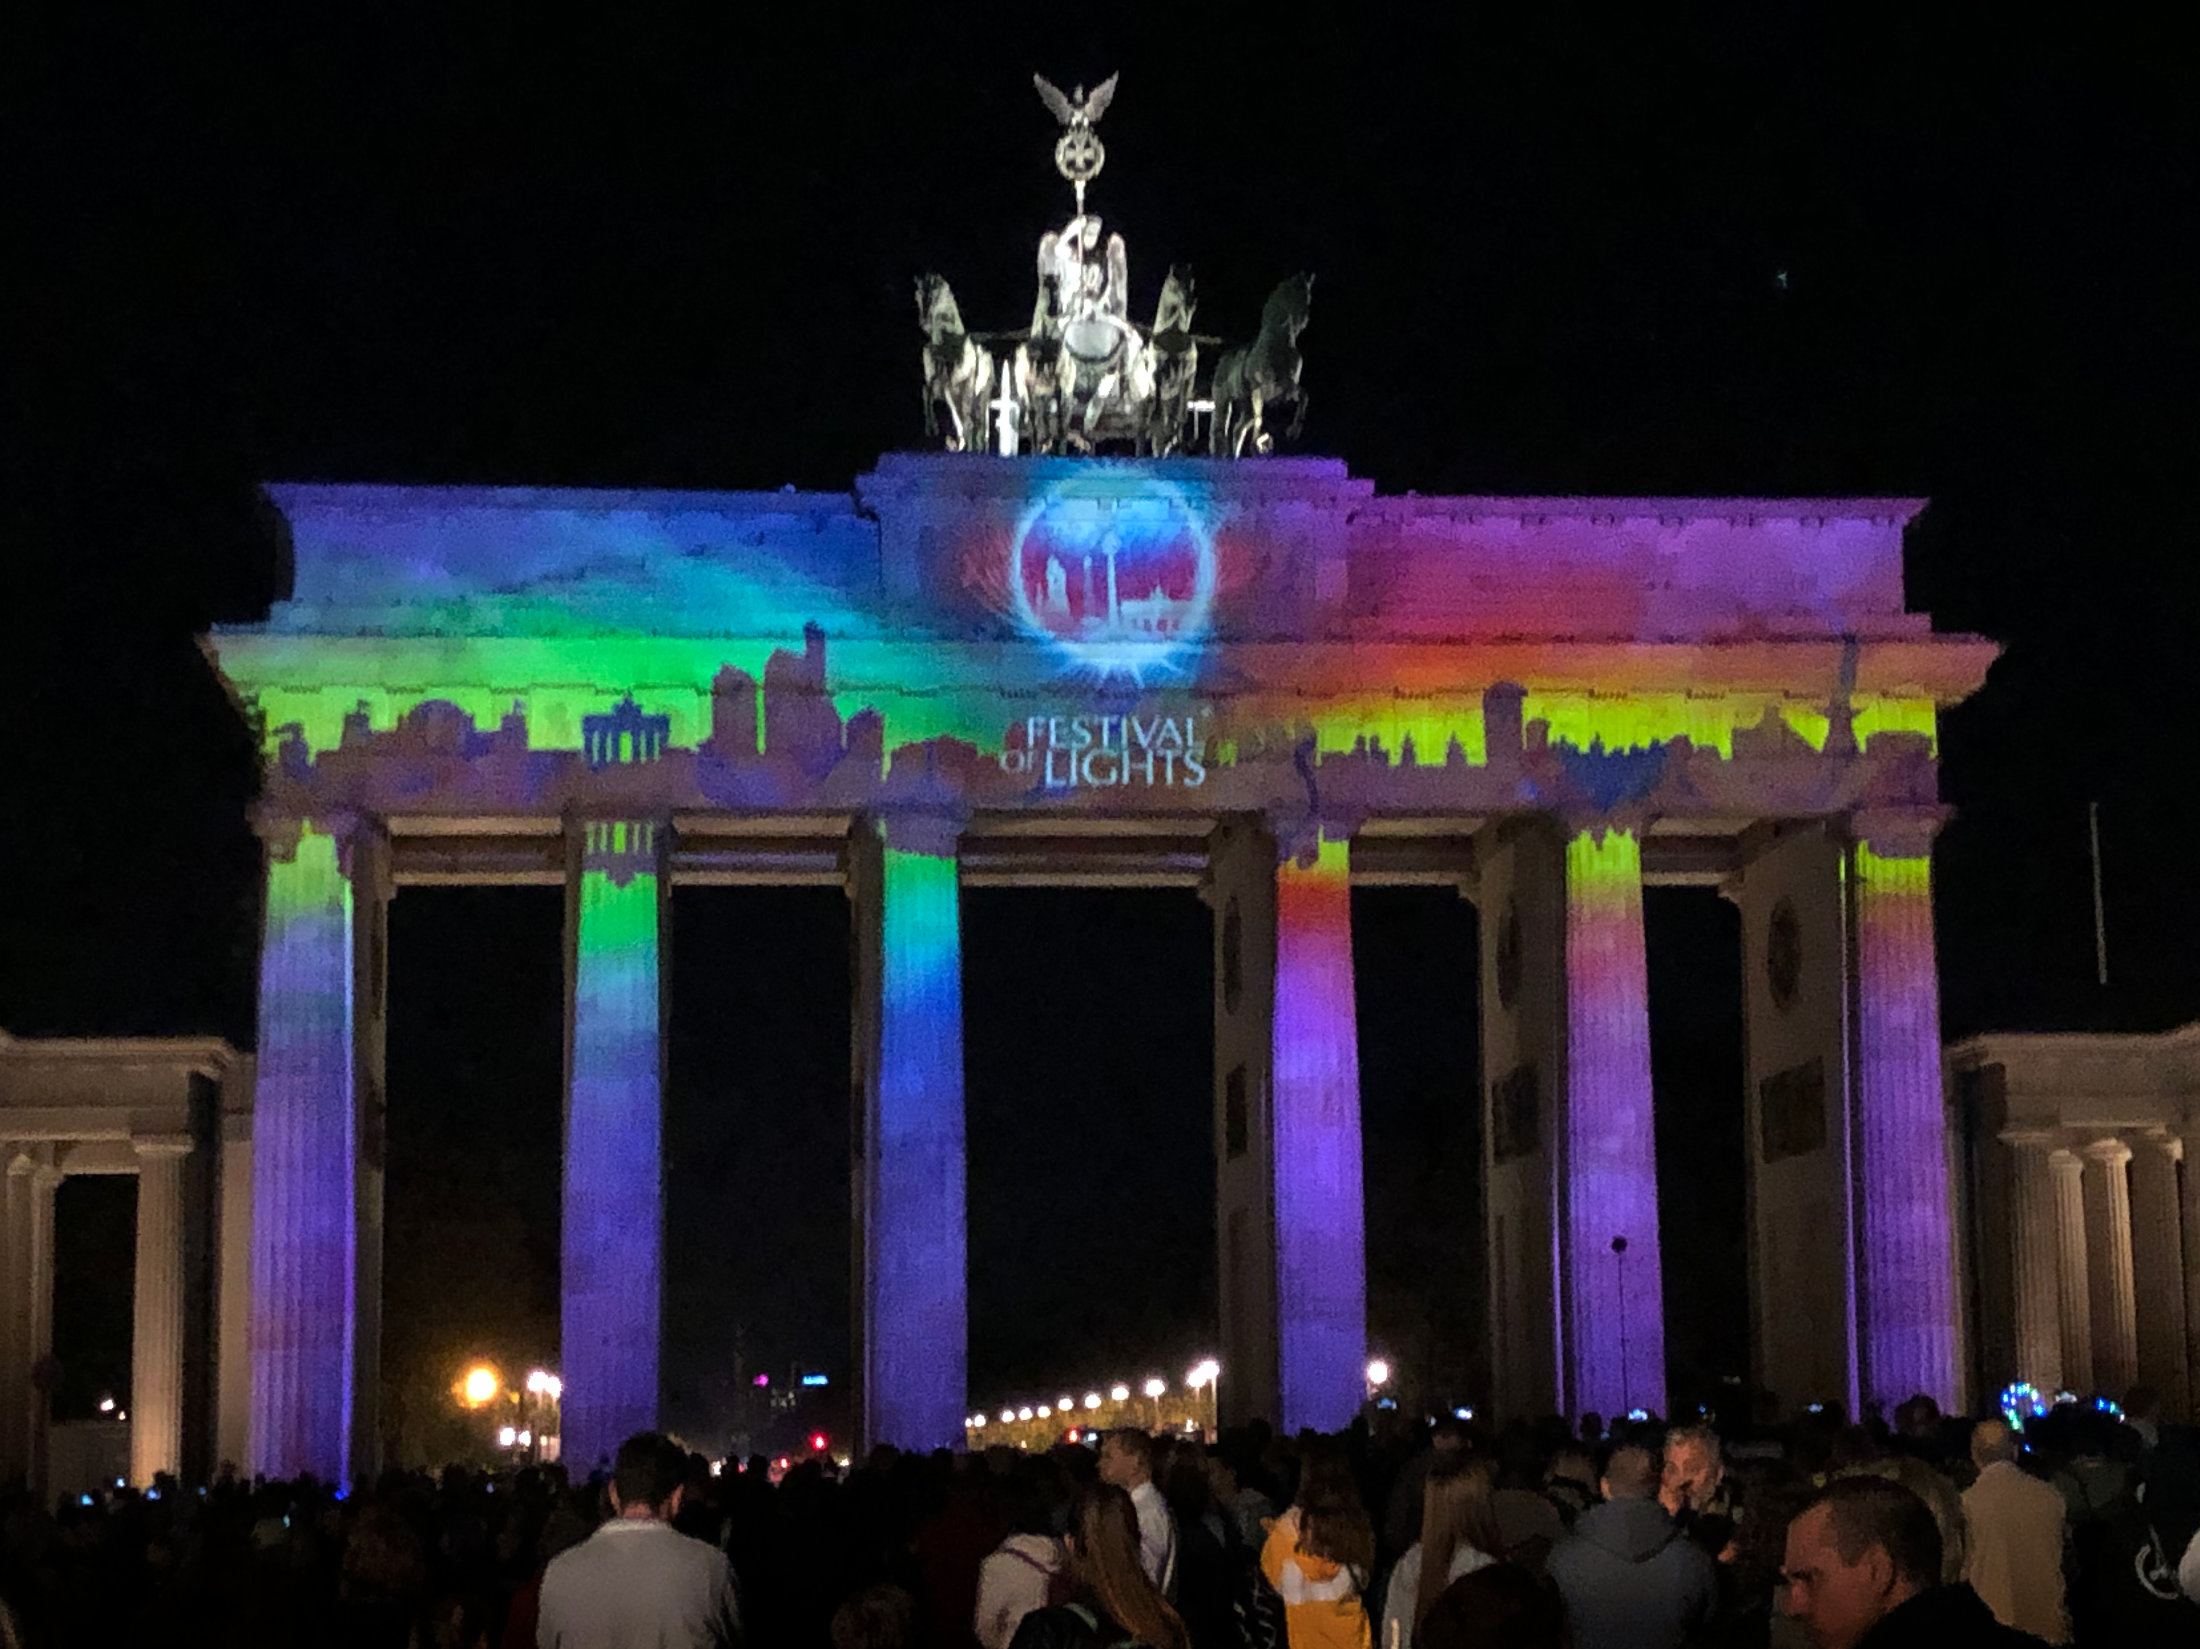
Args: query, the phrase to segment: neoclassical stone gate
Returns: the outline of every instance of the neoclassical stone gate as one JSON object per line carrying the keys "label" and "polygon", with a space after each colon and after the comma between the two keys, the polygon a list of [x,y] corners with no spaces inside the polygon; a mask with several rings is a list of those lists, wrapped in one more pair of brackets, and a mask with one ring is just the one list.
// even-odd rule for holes
{"label": "neoclassical stone gate", "polygon": [[588,1461],[656,1412],[665,914],[674,884],[810,881],[846,888],[856,937],[855,1315],[864,1432],[918,1448],[958,1442],[967,1405],[959,888],[984,882],[1196,883],[1216,909],[1215,1139],[1224,1413],[1335,1427],[1359,1404],[1366,1334],[1350,887],[1408,880],[1456,885],[1482,907],[1484,1087],[1489,1273],[1497,1408],[1610,1412],[1664,1397],[1663,1326],[1642,923],[1645,884],[1718,884],[1745,918],[1755,1373],[1786,1399],[1964,1395],[1929,889],[1939,711],[1979,686],[1994,649],[1903,609],[1901,538],[1916,501],[1385,498],[1333,461],[1080,461],[957,456],[886,458],[848,494],[701,494],[327,486],[275,489],[296,537],[296,586],[265,623],[212,635],[208,654],[265,730],[267,860],[252,1277],[252,1465],[267,1472],[358,1472],[376,1453],[385,909],[393,888],[441,882],[542,882],[568,890],[563,1359],[567,1455]]}

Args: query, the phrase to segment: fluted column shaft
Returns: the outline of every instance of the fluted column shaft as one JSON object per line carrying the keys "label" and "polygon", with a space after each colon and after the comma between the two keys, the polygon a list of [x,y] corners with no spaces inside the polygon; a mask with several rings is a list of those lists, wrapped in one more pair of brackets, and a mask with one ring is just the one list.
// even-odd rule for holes
{"label": "fluted column shaft", "polygon": [[52,1390],[38,1377],[52,1359],[55,1264],[55,1196],[64,1174],[50,1163],[42,1161],[31,1170],[28,1227],[28,1267],[31,1286],[27,1328],[34,1385],[30,1400],[29,1431],[29,1480],[33,1488],[42,1492],[48,1485],[48,1454]]}
{"label": "fluted column shaft", "polygon": [[145,1487],[160,1473],[180,1474],[183,1424],[184,1264],[184,1160],[192,1146],[187,1139],[136,1141],[139,1164],[135,1248],[130,1418],[131,1479]]}
{"label": "fluted column shaft", "polygon": [[2200,1419],[2200,1125],[2190,1125],[2180,1141],[2184,1159],[2180,1197],[2188,1382],[2188,1420]]}
{"label": "fluted column shaft", "polygon": [[1563,1400],[1569,1411],[1620,1415],[1637,1406],[1662,1411],[1665,1403],[1664,1321],[1639,840],[1630,831],[1607,829],[1574,835],[1566,849],[1567,1102],[1563,1166]]}
{"label": "fluted column shaft", "polygon": [[2138,1362],[2140,1378],[2161,1392],[2167,1413],[2178,1417],[2188,1413],[2186,1281],[2179,1209],[2178,1166],[2183,1146],[2172,1136],[2150,1136],[2136,1140],[2129,1169],[2134,1273],[2138,1305]]}
{"label": "fluted column shaft", "polygon": [[2016,1364],[2013,1375],[2051,1393],[2061,1388],[2064,1382],[2055,1179],[2049,1159],[2051,1135],[2018,1135],[2007,1138],[2012,1166],[2012,1229],[2010,1234],[2014,1304]]}
{"label": "fluted column shaft", "polygon": [[2091,1392],[2095,1383],[2089,1253],[2083,1182],[2084,1164],[2074,1152],[2059,1149],[2050,1155],[2051,1169],[2055,1179],[2057,1242],[2060,1278],[2059,1295],[2064,1388],[2081,1393]]}
{"label": "fluted column shaft", "polygon": [[1311,865],[1287,860],[1277,872],[1275,1001],[1272,1025],[1273,1143],[1281,1418],[1286,1429],[1340,1430],[1350,1424],[1363,1399],[1366,1361],[1365,1266],[1360,1105],[1348,843],[1322,841]]}
{"label": "fluted column shaft", "polygon": [[2136,1309],[2129,1190],[2126,1169],[2132,1153],[2120,1140],[2102,1140],[2084,1150],[2083,1196],[2090,1267],[2091,1305],[2094,1339],[2094,1378],[2096,1387],[2119,1397],[2136,1381],[2138,1364]]}
{"label": "fluted column shaft", "polygon": [[967,1398],[966,1148],[959,864],[953,833],[895,820],[879,853],[873,890],[878,927],[877,1072],[868,1125],[865,1238],[865,1391],[869,1441],[922,1450],[960,1445]]}
{"label": "fluted column shaft", "polygon": [[1867,839],[1854,849],[1856,1105],[1862,1206],[1865,1394],[1893,1405],[1918,1392],[1933,1397],[1947,1410],[1959,1409],[1953,1208],[1949,1181],[1948,1130],[1942,1090],[1941,1047],[1929,855],[1925,852],[1881,852]]}
{"label": "fluted column shaft", "polygon": [[662,830],[648,821],[589,821],[574,839],[568,886],[568,1091],[565,1111],[561,1245],[561,1449],[576,1476],[586,1474],[630,1435],[656,1425],[662,1278]]}
{"label": "fluted column shaft", "polygon": [[10,1146],[4,1181],[5,1206],[0,1211],[0,1491],[24,1477],[29,1472],[32,1389],[31,1313],[33,1289],[31,1239],[32,1175],[35,1163]]}
{"label": "fluted column shaft", "polygon": [[329,1483],[348,1477],[356,1282],[355,1169],[357,1134],[353,1032],[353,899],[336,835],[307,823],[289,842],[270,842],[259,987],[252,1254],[250,1470],[278,1479],[310,1472]]}

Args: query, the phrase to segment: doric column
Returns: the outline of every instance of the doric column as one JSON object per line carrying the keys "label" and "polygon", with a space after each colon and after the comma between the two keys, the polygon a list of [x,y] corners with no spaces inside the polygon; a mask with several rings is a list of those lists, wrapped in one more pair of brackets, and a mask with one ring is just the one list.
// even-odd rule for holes
{"label": "doric column", "polygon": [[2009,1234],[2012,1268],[2016,1363],[2010,1374],[2051,1394],[2064,1384],[2055,1180],[2049,1157],[2055,1136],[2044,1131],[2004,1134],[2012,1167],[2012,1228]]}
{"label": "doric column", "polygon": [[0,1491],[23,1481],[29,1472],[32,1389],[31,1311],[33,1293],[31,1231],[33,1156],[11,1143],[5,1149],[4,1206],[0,1206]]}
{"label": "doric column", "polygon": [[967,1299],[961,946],[957,830],[951,821],[896,816],[885,824],[885,840],[858,841],[855,887],[860,978],[866,941],[859,925],[875,924],[875,1004],[859,1004],[858,1023],[868,1022],[877,1047],[862,1126],[863,1345],[866,1440],[920,1451],[961,1445],[967,1399]]}
{"label": "doric column", "polygon": [[587,1473],[628,1435],[654,1427],[657,1412],[662,1240],[663,880],[660,863],[666,830],[652,821],[589,820],[569,832],[567,920],[567,1099],[565,1108],[561,1253],[561,1450],[576,1477]]}
{"label": "doric column", "polygon": [[1221,1359],[1228,1376],[1216,1388],[1221,1422],[1229,1426],[1282,1414],[1276,1287],[1271,1066],[1275,1052],[1277,847],[1272,835],[1254,818],[1234,817],[1220,821],[1211,835],[1203,894],[1213,913],[1213,1137],[1217,1168],[1216,1191],[1217,1293]]}
{"label": "doric column", "polygon": [[1959,1327],[1947,1121],[1943,1097],[1934,928],[1930,888],[1930,817],[1858,817],[1851,859],[1854,965],[1855,1120],[1861,1207],[1864,1395],[1892,1406],[1914,1394],[1930,1395],[1951,1413],[1962,1408],[1958,1369]]}
{"label": "doric column", "polygon": [[1357,1041],[1348,842],[1323,840],[1281,863],[1276,873],[1275,1001],[1272,1048],[1274,1185],[1281,1417],[1284,1429],[1340,1430],[1350,1423],[1365,1395],[1366,1339],[1364,1224]]}
{"label": "doric column", "polygon": [[352,830],[352,820],[267,823],[264,931],[260,962],[252,1252],[252,1415],[249,1470],[279,1479],[309,1472],[331,1483],[348,1477],[356,1297],[355,1165],[357,1134],[353,1032],[353,898],[339,834]]}
{"label": "doric column", "polygon": [[2188,1411],[2186,1282],[2178,1200],[2182,1142],[2167,1134],[2148,1134],[2135,1140],[2129,1170],[2132,1250],[2136,1290],[2139,1378],[2161,1392],[2167,1414],[2183,1417]]}
{"label": "doric column", "polygon": [[2083,1184],[2084,1162],[2073,1152],[2062,1148],[2051,1153],[2050,1164],[2055,1182],[2063,1388],[2083,1394],[2095,1388],[2090,1273]]}
{"label": "doric column", "polygon": [[2096,1387],[2119,1397],[2136,1381],[2138,1360],[2130,1201],[2126,1169],[2132,1153],[2119,1139],[2103,1139],[2083,1149],[2083,1202],[2089,1258],[2090,1301],[2094,1338],[2094,1379]]}
{"label": "doric column", "polygon": [[2188,1422],[2200,1417],[2200,1112],[2190,1115],[2180,1140],[2184,1164],[2180,1180],[2180,1214],[2185,1298],[2186,1360],[2190,1385],[2187,1415]]}
{"label": "doric column", "polygon": [[146,1487],[158,1473],[180,1474],[182,1461],[185,1264],[184,1160],[193,1146],[188,1136],[137,1139],[134,1144],[139,1164],[135,1246],[130,1416],[131,1480]]}
{"label": "doric column", "polygon": [[1604,827],[1575,834],[1567,845],[1565,950],[1567,1015],[1566,1112],[1560,1170],[1564,1256],[1562,1316],[1564,1402],[1568,1411],[1620,1415],[1637,1406],[1663,1411],[1666,1401],[1662,1285],[1639,839],[1630,831]]}
{"label": "doric column", "polygon": [[48,1452],[51,1415],[51,1388],[41,1376],[51,1366],[55,1272],[55,1196],[65,1174],[51,1162],[49,1146],[29,1170],[28,1271],[31,1286],[27,1319],[28,1345],[34,1381],[28,1421],[29,1483],[40,1493],[48,1487]]}

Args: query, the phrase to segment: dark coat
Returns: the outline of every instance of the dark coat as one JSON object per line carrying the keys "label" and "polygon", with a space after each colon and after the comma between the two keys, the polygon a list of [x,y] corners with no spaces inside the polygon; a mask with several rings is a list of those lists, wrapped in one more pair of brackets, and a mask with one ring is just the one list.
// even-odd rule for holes
{"label": "dark coat", "polygon": [[1679,1649],[1704,1627],[1714,1612],[1718,1590],[1714,1561],[1683,1535],[1656,1500],[1611,1500],[1585,1511],[1570,1534],[1553,1546],[1545,1569],[1564,1599],[1576,1649]]}
{"label": "dark coat", "polygon": [[2001,1624],[1967,1583],[1939,1586],[1913,1596],[1872,1626],[1859,1641],[1856,1649],[2047,1649],[2042,1639]]}

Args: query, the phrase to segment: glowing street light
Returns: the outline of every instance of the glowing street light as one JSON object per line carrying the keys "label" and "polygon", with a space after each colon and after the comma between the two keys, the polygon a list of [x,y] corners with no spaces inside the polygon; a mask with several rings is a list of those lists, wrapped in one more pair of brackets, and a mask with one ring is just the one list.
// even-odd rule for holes
{"label": "glowing street light", "polygon": [[1028,1422],[1034,1418],[1034,1410],[1027,1406],[1017,1411],[1017,1419]]}
{"label": "glowing street light", "polygon": [[1379,1357],[1370,1361],[1365,1369],[1366,1385],[1366,1395],[1372,1402],[1379,1390],[1391,1380],[1392,1370],[1387,1361]]}
{"label": "glowing street light", "polygon": [[508,1425],[500,1428],[497,1435],[497,1442],[500,1447],[509,1449],[516,1445],[518,1434],[516,1428]]}
{"label": "glowing street light", "polygon": [[1144,1393],[1148,1398],[1157,1399],[1167,1391],[1166,1381],[1157,1376],[1148,1379],[1144,1386]]}
{"label": "glowing street light", "polygon": [[1000,1423],[1005,1425],[1014,1423],[1016,1416],[1013,1410],[1004,1409],[1000,1415]]}
{"label": "glowing street light", "polygon": [[458,1395],[466,1407],[478,1409],[495,1400],[502,1388],[502,1379],[496,1369],[486,1364],[478,1364],[466,1371],[459,1383]]}
{"label": "glowing street light", "polygon": [[562,1396],[562,1382],[559,1377],[541,1369],[535,1369],[526,1376],[525,1389],[529,1394],[556,1400]]}
{"label": "glowing street light", "polygon": [[1113,1401],[1119,1403],[1127,1401],[1131,1394],[1129,1385],[1119,1383],[1111,1388],[1110,1396]]}
{"label": "glowing street light", "polygon": [[1076,1406],[1072,1397],[1065,1395],[1057,1399],[1055,1407],[1059,1412],[1068,1413]]}
{"label": "glowing street light", "polygon": [[1044,1419],[1050,1417],[1052,1410],[1052,1405],[1042,1404],[1037,1407],[1036,1414],[1038,1418]]}
{"label": "glowing street light", "polygon": [[1087,1411],[1096,1410],[1101,1406],[1102,1398],[1098,1392],[1089,1392],[1084,1399],[1084,1406]]}
{"label": "glowing street light", "polygon": [[1187,1373],[1186,1382],[1193,1393],[1196,1406],[1199,1394],[1203,1389],[1207,1394],[1206,1406],[1212,1426],[1219,1432],[1219,1396],[1218,1385],[1221,1367],[1218,1361],[1210,1357],[1201,1360]]}

